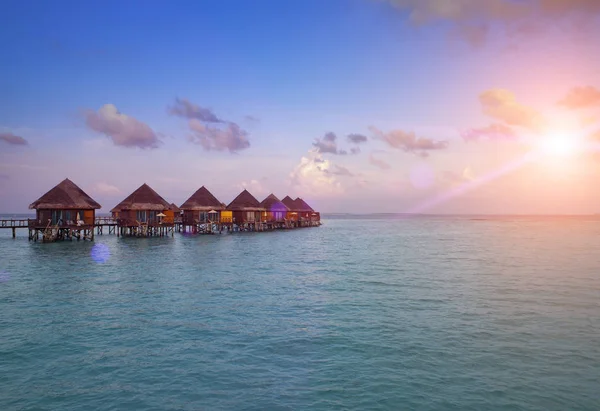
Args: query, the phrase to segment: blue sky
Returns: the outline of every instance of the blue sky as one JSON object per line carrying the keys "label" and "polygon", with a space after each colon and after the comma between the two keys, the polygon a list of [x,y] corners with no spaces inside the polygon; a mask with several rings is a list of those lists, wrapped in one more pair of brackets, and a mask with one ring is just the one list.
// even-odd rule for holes
{"label": "blue sky", "polygon": [[[449,11],[440,0],[390,0],[141,2],[7,1],[1,8],[6,23],[0,27],[0,47],[4,62],[0,67],[0,133],[25,139],[21,145],[11,136],[0,142],[0,212],[23,212],[34,199],[68,176],[109,209],[145,181],[170,201],[181,203],[202,184],[227,203],[245,186],[261,200],[268,194],[304,196],[325,212],[406,212],[463,184],[472,184],[532,148],[531,139],[542,140],[556,128],[571,135],[595,132],[594,123],[580,128],[581,119],[598,115],[593,93],[599,86],[600,59],[596,43],[599,8],[588,0],[554,1],[552,10],[548,0],[523,1],[528,7],[506,15],[497,11],[511,0],[462,1]],[[534,212],[540,208],[539,195],[555,199],[553,208],[544,203],[543,212],[595,212],[596,197],[585,194],[594,182],[596,163],[589,159],[585,170],[571,170],[580,161],[560,159],[561,172],[556,174],[558,159],[534,166],[483,184],[436,206],[428,212]],[[499,122],[520,138],[492,138],[486,134],[480,141],[465,143],[464,130],[484,128]],[[195,107],[211,110],[222,122],[210,123],[196,117],[169,113],[179,97]],[[592,87],[591,99],[583,109],[558,107],[556,103],[578,87]],[[516,107],[526,113],[541,112],[549,121],[534,131],[510,117]],[[513,94],[494,94],[507,109],[487,114],[479,98],[487,90],[503,90]],[[359,148],[361,153],[344,155],[320,150],[318,144],[328,131],[335,133],[338,152]],[[546,174],[537,194],[521,187],[520,180]],[[428,170],[428,184],[414,184],[414,170]],[[369,141],[356,146],[345,139],[351,133],[363,134]],[[497,192],[512,191],[514,201],[499,200]],[[101,109],[108,104],[127,118],[119,117]],[[123,127],[116,138],[113,120]],[[557,177],[565,187],[557,191]]]}

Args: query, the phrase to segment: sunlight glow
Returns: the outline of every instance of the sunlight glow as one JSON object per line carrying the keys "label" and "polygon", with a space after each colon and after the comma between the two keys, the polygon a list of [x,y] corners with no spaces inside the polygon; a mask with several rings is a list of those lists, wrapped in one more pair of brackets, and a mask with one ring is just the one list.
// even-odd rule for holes
{"label": "sunlight glow", "polygon": [[559,158],[571,157],[578,153],[581,149],[582,145],[578,138],[574,135],[559,133],[552,134],[545,137],[540,140],[538,147],[540,154],[550,157],[561,157]]}

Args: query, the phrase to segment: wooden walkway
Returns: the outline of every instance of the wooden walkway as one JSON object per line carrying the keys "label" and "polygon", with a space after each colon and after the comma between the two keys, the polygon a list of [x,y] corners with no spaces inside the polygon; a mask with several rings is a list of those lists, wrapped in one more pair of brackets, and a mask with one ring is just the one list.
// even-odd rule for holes
{"label": "wooden walkway", "polygon": [[0,219],[0,229],[12,229],[12,237],[15,238],[17,229],[41,230],[52,229],[66,229],[75,230],[84,228],[90,230],[96,229],[97,234],[103,234],[106,226],[108,229],[108,234],[115,234],[117,225],[117,221],[111,217],[96,217],[93,226],[88,225],[84,226],[68,225],[64,225],[58,226],[54,225],[40,226],[35,219],[20,218],[16,219]]}
{"label": "wooden walkway", "polygon": [[[13,219],[0,219],[0,229],[12,229],[12,238],[16,238],[16,229],[29,229],[29,241],[37,241],[40,233],[43,241],[54,241],[58,239],[94,239],[94,232],[99,235],[109,234],[124,235],[119,230],[119,225],[117,219],[110,217],[96,217],[93,225],[53,225],[49,222],[46,226],[41,225],[34,219],[21,218]],[[188,225],[183,223],[181,218],[176,218],[174,222],[169,225],[168,230],[171,235],[176,231],[203,234],[243,231],[269,231],[277,229],[286,229],[321,225],[321,222],[304,225],[297,224],[293,226],[288,222],[266,222],[246,223],[238,225],[234,223],[209,223]]]}
{"label": "wooden walkway", "polygon": [[0,219],[0,229],[3,228],[12,230],[12,237],[15,238],[16,236],[16,229],[19,228],[29,228],[30,224],[31,223],[29,222],[34,220],[26,219]]}

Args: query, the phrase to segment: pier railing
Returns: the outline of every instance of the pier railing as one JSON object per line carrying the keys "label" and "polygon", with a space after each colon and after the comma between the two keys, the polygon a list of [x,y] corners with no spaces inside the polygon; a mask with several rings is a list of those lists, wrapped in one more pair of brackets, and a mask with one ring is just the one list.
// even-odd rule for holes
{"label": "pier railing", "polygon": [[109,216],[107,217],[96,217],[95,220],[95,224],[96,226],[101,225],[113,225],[117,224],[117,219]]}
{"label": "pier railing", "polygon": [[28,228],[31,224],[31,223],[36,221],[32,219],[1,219],[0,222],[0,228]]}

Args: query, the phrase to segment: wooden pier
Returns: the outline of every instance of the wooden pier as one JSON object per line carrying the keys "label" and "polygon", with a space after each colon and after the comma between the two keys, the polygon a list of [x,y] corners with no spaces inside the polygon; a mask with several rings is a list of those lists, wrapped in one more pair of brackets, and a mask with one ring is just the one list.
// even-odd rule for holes
{"label": "wooden pier", "polygon": [[52,224],[50,220],[46,225],[40,225],[37,219],[26,219],[22,218],[14,219],[0,219],[0,229],[10,229],[12,232],[12,238],[16,238],[16,229],[27,229],[29,234],[28,237],[30,241],[37,241],[50,242],[60,240],[94,240],[94,232],[100,235],[104,234],[106,229],[107,234],[116,234],[117,222],[111,217],[96,217],[93,224]]}
{"label": "wooden pier", "polygon": [[60,224],[53,224],[49,221],[46,225],[39,225],[38,220],[21,218],[13,219],[0,219],[0,229],[10,229],[12,233],[12,238],[16,238],[16,229],[27,229],[29,241],[53,242],[61,240],[85,240],[93,241],[96,235],[111,235],[140,237],[173,236],[175,232],[182,232],[192,234],[217,234],[239,232],[259,232],[306,227],[317,227],[321,225],[321,221],[315,221],[299,223],[289,220],[281,222],[266,221],[246,222],[238,224],[234,222],[215,222],[192,224],[184,224],[181,218],[176,218],[173,223],[161,224],[155,224],[141,223],[136,221],[127,223],[109,216],[95,218],[93,225]]}
{"label": "wooden pier", "polygon": [[30,220],[28,219],[4,219],[0,220],[0,228],[11,229],[12,231],[12,238],[16,238],[16,229],[19,228],[29,228]]}

